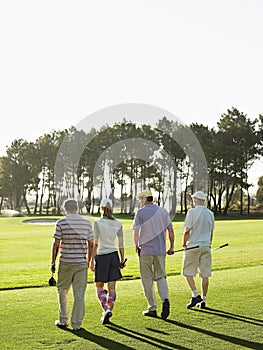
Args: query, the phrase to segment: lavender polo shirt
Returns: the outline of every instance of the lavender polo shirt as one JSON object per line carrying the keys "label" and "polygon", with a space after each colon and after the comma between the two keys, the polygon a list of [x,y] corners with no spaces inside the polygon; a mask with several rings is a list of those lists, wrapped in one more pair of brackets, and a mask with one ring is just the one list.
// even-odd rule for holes
{"label": "lavender polo shirt", "polygon": [[173,227],[169,216],[167,210],[163,208],[153,204],[148,204],[138,210],[134,219],[133,228],[135,230],[139,230],[139,245],[141,248],[141,254],[150,255],[166,255],[166,230]]}

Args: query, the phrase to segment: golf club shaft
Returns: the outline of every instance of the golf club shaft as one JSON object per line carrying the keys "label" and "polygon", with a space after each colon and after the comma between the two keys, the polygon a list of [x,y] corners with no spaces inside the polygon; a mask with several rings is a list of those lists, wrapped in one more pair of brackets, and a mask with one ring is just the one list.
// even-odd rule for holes
{"label": "golf club shaft", "polygon": [[227,242],[226,244],[224,244],[218,247],[213,249],[213,251],[220,249],[229,245]]}
{"label": "golf club shaft", "polygon": [[[174,253],[183,251],[187,250],[196,249],[194,248],[199,248],[199,246],[193,246],[195,247],[184,248],[177,250],[174,251]],[[224,244],[218,247],[213,249],[213,251],[220,249],[229,245],[227,242],[226,244]]]}
{"label": "golf club shaft", "polygon": [[183,251],[187,250],[196,249],[194,248],[199,248],[199,245],[197,246],[187,248],[183,248],[178,250],[175,250],[174,253]]}

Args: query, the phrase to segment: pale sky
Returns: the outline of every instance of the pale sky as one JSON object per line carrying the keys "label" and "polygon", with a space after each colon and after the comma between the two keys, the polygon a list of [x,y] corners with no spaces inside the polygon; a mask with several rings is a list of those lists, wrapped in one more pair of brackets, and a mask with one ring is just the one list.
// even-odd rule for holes
{"label": "pale sky", "polygon": [[[262,84],[263,80],[263,1],[259,0],[87,0],[66,1],[10,0],[0,2],[0,25],[1,41],[0,70],[1,116],[0,155],[4,155],[5,149],[14,139],[21,138],[31,141],[53,129],[60,130],[79,123],[82,119],[99,110],[113,105],[127,103],[145,103],[168,110],[188,125],[194,121],[214,128],[222,113],[233,106],[253,119],[263,112]],[[263,162],[258,162],[251,172],[251,180],[256,183],[258,175],[263,175]],[[96,120],[91,120],[91,126],[96,127]]]}

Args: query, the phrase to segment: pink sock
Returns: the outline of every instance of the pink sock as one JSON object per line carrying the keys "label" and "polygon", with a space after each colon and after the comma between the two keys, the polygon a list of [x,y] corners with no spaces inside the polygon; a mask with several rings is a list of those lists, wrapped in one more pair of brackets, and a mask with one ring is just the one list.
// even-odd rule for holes
{"label": "pink sock", "polygon": [[100,302],[101,306],[104,311],[108,308],[107,301],[107,295],[106,290],[105,290],[102,288],[97,288],[97,296]]}
{"label": "pink sock", "polygon": [[108,298],[108,306],[111,311],[113,309],[116,298],[116,291],[113,291],[109,293]]}

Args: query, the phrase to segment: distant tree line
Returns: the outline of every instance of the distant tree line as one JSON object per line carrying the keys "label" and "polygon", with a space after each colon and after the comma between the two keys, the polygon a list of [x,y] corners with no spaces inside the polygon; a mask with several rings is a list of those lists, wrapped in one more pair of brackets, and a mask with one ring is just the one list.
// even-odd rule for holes
{"label": "distant tree line", "polygon": [[[61,198],[75,196],[75,191],[88,212],[93,214],[106,186],[109,190],[113,200],[119,200],[121,213],[130,213],[134,212],[136,193],[143,188],[151,188],[156,194],[157,203],[163,206],[168,199],[172,202],[172,211],[186,212],[189,205],[189,201],[193,188],[192,162],[173,136],[182,127],[176,122],[163,117],[154,128],[149,125],[141,125],[125,120],[112,126],[105,125],[98,130],[93,128],[87,132],[72,127],[62,131],[53,131],[38,138],[34,143],[21,139],[15,139],[6,151],[6,155],[0,158],[0,209],[4,204],[13,209],[20,210],[23,206],[29,214],[50,213],[50,207],[55,214],[60,211]],[[231,108],[221,116],[216,129],[196,123],[191,124],[190,128],[198,140],[206,157],[208,172],[208,181],[206,191],[208,195],[208,206],[217,214],[227,214],[237,189],[240,194],[240,214],[244,209],[243,199],[245,194],[248,199],[246,210],[249,214],[249,192],[248,171],[255,160],[263,155],[263,116],[259,115],[256,119],[252,120],[235,108]],[[74,159],[74,151],[76,155],[80,146],[84,149],[77,164],[71,164],[77,168],[77,173],[73,174],[70,167],[66,168],[67,160],[62,158],[61,171],[65,172],[63,191],[59,192],[55,177],[55,165],[61,144],[66,138],[68,143],[67,151],[64,155],[65,158]],[[131,143],[124,140],[133,140],[144,153],[143,158],[136,154],[138,147],[133,147]],[[258,202],[262,201],[262,178],[259,183]],[[170,163],[170,158],[176,166],[176,175]],[[109,176],[105,180],[105,169],[107,165]],[[119,147],[114,150],[113,146],[119,143]]]}

